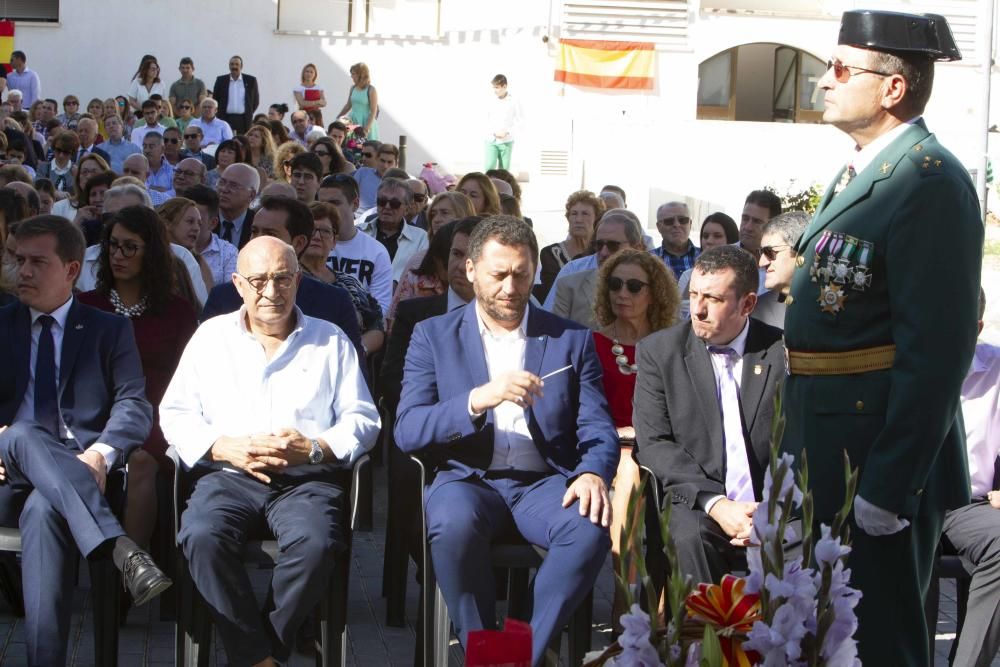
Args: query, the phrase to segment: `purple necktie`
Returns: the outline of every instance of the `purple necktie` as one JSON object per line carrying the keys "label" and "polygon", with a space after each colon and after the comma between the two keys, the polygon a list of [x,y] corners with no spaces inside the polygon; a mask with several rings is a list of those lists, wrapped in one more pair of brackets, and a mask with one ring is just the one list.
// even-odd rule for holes
{"label": "purple necktie", "polygon": [[725,453],[726,457],[725,477],[726,497],[731,500],[750,502],[754,501],[754,492],[747,459],[746,444],[743,428],[738,388],[734,375],[734,368],[737,356],[734,350],[727,346],[709,346],[716,372],[719,403],[723,418]]}

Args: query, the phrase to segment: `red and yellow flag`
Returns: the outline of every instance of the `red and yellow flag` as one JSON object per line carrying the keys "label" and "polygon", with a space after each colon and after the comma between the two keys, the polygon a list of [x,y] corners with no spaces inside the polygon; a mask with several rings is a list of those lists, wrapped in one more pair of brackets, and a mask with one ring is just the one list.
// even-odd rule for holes
{"label": "red and yellow flag", "polygon": [[10,62],[12,52],[14,49],[14,22],[7,20],[0,20],[0,66],[4,67],[8,73],[11,71]]}
{"label": "red and yellow flag", "polygon": [[576,85],[609,89],[650,90],[654,88],[654,74],[655,52],[653,44],[644,42],[560,39],[558,58],[554,80]]}

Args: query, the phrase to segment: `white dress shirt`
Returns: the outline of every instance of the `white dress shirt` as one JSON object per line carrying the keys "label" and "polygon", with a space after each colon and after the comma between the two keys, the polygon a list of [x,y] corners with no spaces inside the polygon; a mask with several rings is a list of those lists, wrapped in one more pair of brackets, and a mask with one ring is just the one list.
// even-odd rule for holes
{"label": "white dress shirt", "polygon": [[979,498],[986,497],[988,492],[994,489],[994,464],[1000,452],[1000,347],[979,341],[970,370],[962,386],[961,399],[966,431],[968,458],[971,483],[971,496]]}
{"label": "white dress shirt", "polygon": [[[748,319],[739,335],[725,346],[732,348],[736,358],[733,368],[733,373],[737,387],[741,389],[742,381],[743,359],[749,327]],[[725,495],[714,495],[706,493],[699,493],[697,503],[704,507],[704,512],[709,513],[712,507],[720,500],[726,497]],[[717,354],[710,354],[711,361],[716,382],[718,388],[721,375],[726,372],[724,356]],[[738,466],[745,467],[749,476],[749,461],[745,456],[741,459],[727,458],[726,464],[727,468]]]}
{"label": "white dress shirt", "polygon": [[[176,257],[180,260],[189,273],[194,291],[200,304],[191,304],[198,307],[206,303],[208,291],[203,279],[200,266],[192,253],[182,246],[171,243],[171,249]],[[97,276],[101,246],[96,244],[86,248],[82,269],[76,283],[76,289],[81,292],[91,291],[96,288]]]}
{"label": "white dress shirt", "polygon": [[[510,470],[548,472],[552,469],[545,461],[534,442],[528,427],[526,409],[506,400],[494,408],[494,446],[490,470]],[[526,346],[526,326],[529,310],[527,308],[518,329],[507,333],[494,334],[486,326],[482,319],[482,314],[477,302],[476,309],[478,326],[484,349],[486,363],[491,381],[506,373],[524,370]],[[476,414],[472,411],[470,394],[468,410],[473,419],[479,418],[483,413]]]}
{"label": "white dress shirt", "polygon": [[[14,422],[34,420],[35,372],[39,341],[42,327],[38,320],[44,313],[29,307],[32,325],[30,329],[31,335],[29,374],[24,396],[14,418]],[[54,320],[50,330],[53,339],[56,377],[56,384],[58,388],[62,346],[67,317],[73,303],[71,296],[64,304],[49,314]],[[104,443],[95,443],[87,449],[97,451],[104,456],[109,471],[117,459],[117,449]],[[75,437],[62,418],[60,405],[59,410],[59,437],[64,440],[75,440]]]}
{"label": "white dress shirt", "polygon": [[229,84],[226,114],[243,114],[245,111],[245,85],[241,75],[235,80],[230,76],[228,84]]}
{"label": "white dress shirt", "polygon": [[339,461],[350,464],[374,445],[381,422],[364,380],[353,344],[335,324],[305,316],[295,307],[296,327],[269,361],[262,346],[247,327],[245,307],[236,312],[211,318],[200,326],[188,344],[160,405],[160,424],[167,441],[175,447],[184,463],[190,467],[200,462],[221,436],[240,437],[256,433],[274,433],[282,429],[295,428],[308,438],[323,438]]}
{"label": "white dress shirt", "polygon": [[227,122],[216,117],[210,122],[200,118],[195,119],[189,123],[189,127],[193,126],[198,127],[202,130],[203,136],[201,144],[202,148],[228,140],[233,138],[233,132],[231,127]]}

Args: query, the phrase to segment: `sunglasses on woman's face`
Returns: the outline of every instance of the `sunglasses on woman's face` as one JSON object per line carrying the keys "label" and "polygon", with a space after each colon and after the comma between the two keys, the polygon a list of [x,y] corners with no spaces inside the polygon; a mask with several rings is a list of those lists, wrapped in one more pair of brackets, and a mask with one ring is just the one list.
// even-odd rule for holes
{"label": "sunglasses on woman's face", "polygon": [[625,280],[613,276],[608,279],[608,283],[609,292],[616,293],[625,288],[633,295],[638,294],[648,283],[633,278]]}

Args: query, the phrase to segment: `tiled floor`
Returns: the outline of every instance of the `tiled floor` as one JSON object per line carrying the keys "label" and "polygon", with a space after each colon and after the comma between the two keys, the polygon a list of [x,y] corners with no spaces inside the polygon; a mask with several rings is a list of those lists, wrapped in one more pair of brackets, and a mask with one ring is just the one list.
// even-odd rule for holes
{"label": "tiled floor", "polygon": [[[413,663],[418,588],[411,577],[407,592],[407,628],[394,628],[385,626],[385,601],[381,596],[384,537],[385,497],[384,469],[376,469],[375,529],[372,533],[355,533],[348,616],[349,630],[348,664],[360,667],[379,667],[384,666],[410,667]],[[159,621],[159,605],[155,602],[145,607],[132,610],[121,632],[119,646],[119,666],[124,667],[159,667],[174,664],[174,624]],[[94,665],[88,585],[83,567],[82,581],[75,598],[70,650],[71,664],[80,667]],[[26,664],[22,623],[0,602],[0,665],[14,667]],[[609,622],[613,582],[609,560],[595,589],[593,647],[604,647],[610,642]],[[936,646],[935,667],[945,667],[955,626],[954,582],[943,580]],[[225,654],[216,642],[212,665],[227,665]],[[295,655],[290,664],[295,667],[313,664],[312,660]],[[452,665],[462,665],[461,651],[454,645]],[[266,584],[266,572],[254,573],[254,579],[263,588]],[[994,667],[1000,667],[999,658],[993,661]]]}

